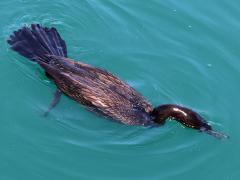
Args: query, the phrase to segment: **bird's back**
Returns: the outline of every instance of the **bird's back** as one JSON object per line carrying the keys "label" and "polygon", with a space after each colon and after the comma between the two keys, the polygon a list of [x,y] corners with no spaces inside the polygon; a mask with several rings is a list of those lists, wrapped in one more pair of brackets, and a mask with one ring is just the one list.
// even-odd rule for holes
{"label": "bird's back", "polygon": [[150,115],[149,115],[152,110],[151,104],[146,101],[142,96],[131,87],[110,73],[104,70],[97,68],[92,67],[92,66],[75,61],[68,58],[56,56],[46,56],[47,59],[40,64],[46,71],[57,85],[59,89],[76,101],[86,106],[90,110],[102,115],[119,121],[126,124],[135,125],[141,124],[143,125],[147,125],[152,123]]}

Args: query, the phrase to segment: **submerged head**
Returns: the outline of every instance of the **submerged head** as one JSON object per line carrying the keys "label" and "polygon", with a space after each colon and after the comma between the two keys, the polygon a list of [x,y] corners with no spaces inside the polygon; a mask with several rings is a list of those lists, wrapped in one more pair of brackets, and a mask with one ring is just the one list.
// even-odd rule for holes
{"label": "submerged head", "polygon": [[152,113],[153,118],[154,122],[158,123],[159,124],[163,124],[168,119],[173,119],[181,123],[185,126],[191,128],[197,129],[201,131],[201,132],[205,132],[219,139],[227,138],[229,137],[225,135],[212,130],[212,128],[199,114],[188,108],[183,107],[178,105],[166,104],[167,105],[162,105],[154,109]]}

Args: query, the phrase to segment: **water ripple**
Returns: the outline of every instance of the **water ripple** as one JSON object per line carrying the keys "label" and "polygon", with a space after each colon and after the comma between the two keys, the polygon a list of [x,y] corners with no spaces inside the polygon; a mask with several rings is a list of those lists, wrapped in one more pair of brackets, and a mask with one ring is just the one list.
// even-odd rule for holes
{"label": "water ripple", "polygon": [[[239,54],[239,42],[236,35],[240,28],[237,18],[239,13],[236,2],[227,3],[223,2],[214,3],[166,1],[162,2],[153,0],[148,2],[120,1],[101,1],[89,0],[68,2],[64,0],[58,1],[26,1],[0,2],[3,10],[0,14],[4,17],[0,24],[1,28],[2,52],[0,64],[1,73],[0,78],[4,85],[1,90],[1,114],[3,118],[1,131],[3,135],[1,156],[4,160],[4,167],[8,170],[11,161],[11,169],[21,169],[14,174],[21,176],[21,172],[26,172],[28,179],[176,179],[189,179],[193,177],[197,179],[236,179],[239,165],[238,154],[239,149],[238,110],[239,98],[238,94]],[[87,63],[107,69],[127,82],[141,93],[155,106],[166,103],[175,103],[190,107],[199,112],[216,129],[230,135],[230,140],[222,142],[200,132],[182,127],[179,123],[172,121],[167,122],[164,126],[156,128],[137,127],[124,125],[98,117],[88,112],[77,103],[64,96],[58,106],[45,119],[42,115],[48,107],[56,86],[48,80],[44,73],[37,65],[26,60],[10,50],[6,42],[10,33],[20,27],[33,23],[38,23],[48,26],[53,26],[57,28],[68,44],[69,56]],[[10,179],[14,179],[7,170],[1,173]]]}

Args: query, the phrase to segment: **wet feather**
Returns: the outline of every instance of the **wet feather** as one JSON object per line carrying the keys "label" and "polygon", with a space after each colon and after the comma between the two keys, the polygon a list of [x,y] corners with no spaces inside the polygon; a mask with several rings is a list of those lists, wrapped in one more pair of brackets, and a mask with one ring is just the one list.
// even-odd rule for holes
{"label": "wet feather", "polygon": [[110,73],[102,69],[93,67],[89,65],[66,58],[58,56],[45,56],[45,61],[49,63],[39,63],[46,71],[49,74],[60,90],[73,99],[82,104],[86,106],[93,111],[108,117],[122,122],[129,125],[134,124],[144,124],[153,123],[149,114],[153,110],[152,105],[129,85]]}

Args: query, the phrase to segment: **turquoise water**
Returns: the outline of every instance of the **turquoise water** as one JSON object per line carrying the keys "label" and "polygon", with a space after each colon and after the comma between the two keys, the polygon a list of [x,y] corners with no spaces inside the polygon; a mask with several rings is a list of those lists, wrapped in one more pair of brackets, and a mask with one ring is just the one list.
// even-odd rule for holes
{"label": "turquoise water", "polygon": [[[239,92],[240,86],[239,80],[240,74],[240,25],[239,21],[240,13],[240,2],[236,0],[229,1],[225,0],[200,1],[186,0],[153,0],[145,1],[131,0],[112,1],[96,0],[57,0],[52,1],[44,0],[1,0],[0,5],[1,9],[0,14],[0,83],[0,114],[1,118],[0,135],[0,180],[51,180],[55,179],[62,180],[136,179],[169,180],[176,179],[193,180],[212,179],[225,180],[238,180],[240,176],[240,136],[239,132],[240,120],[239,104],[240,100]],[[67,97],[63,97],[59,105],[45,119],[42,115],[48,107],[55,89],[55,85],[47,79],[43,72],[38,66],[13,52],[8,47],[6,40],[11,32],[25,24],[29,24],[34,22],[56,27],[66,41],[70,57],[108,70],[127,82],[141,93],[155,105],[166,103],[175,103],[190,107],[201,113],[211,124],[214,128],[229,135],[230,139],[222,141],[217,140],[212,137],[184,127],[172,121],[159,128],[130,127],[109,121],[92,114]]]}

